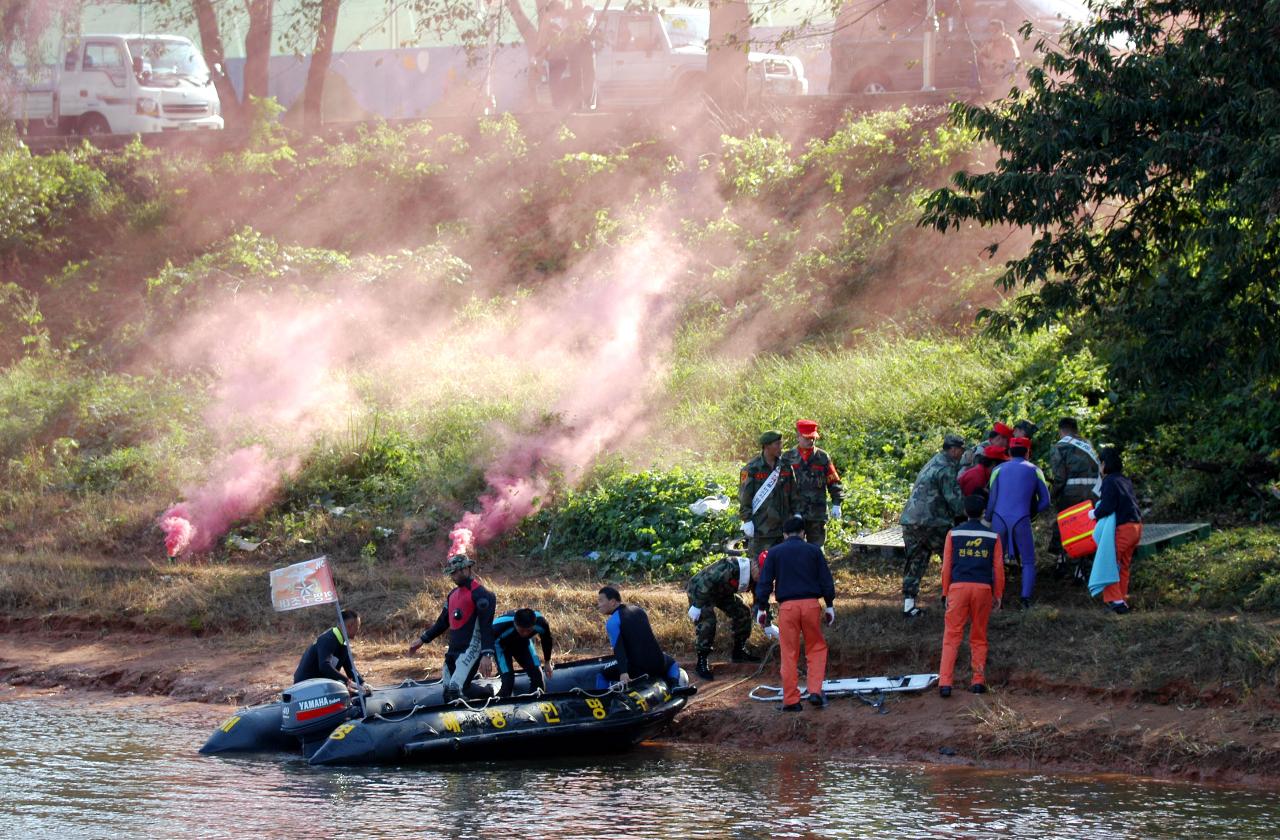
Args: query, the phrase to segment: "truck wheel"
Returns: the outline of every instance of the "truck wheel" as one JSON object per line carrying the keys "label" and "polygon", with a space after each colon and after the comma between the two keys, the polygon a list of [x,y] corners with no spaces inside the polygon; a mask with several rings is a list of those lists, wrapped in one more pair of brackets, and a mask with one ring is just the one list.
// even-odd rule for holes
{"label": "truck wheel", "polygon": [[106,135],[111,133],[110,126],[106,118],[99,114],[95,113],[90,113],[82,116],[78,122],[77,127],[77,133],[81,135],[88,136]]}
{"label": "truck wheel", "polygon": [[890,89],[890,82],[887,76],[879,71],[864,71],[856,76],[850,84],[849,92],[855,94],[880,94],[887,93]]}

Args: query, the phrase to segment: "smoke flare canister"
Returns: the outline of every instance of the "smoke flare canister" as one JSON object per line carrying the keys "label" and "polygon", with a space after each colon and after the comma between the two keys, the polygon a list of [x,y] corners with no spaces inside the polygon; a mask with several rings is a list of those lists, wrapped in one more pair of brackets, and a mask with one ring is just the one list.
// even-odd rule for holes
{"label": "smoke flare canister", "polygon": [[1094,506],[1092,501],[1085,501],[1061,511],[1057,517],[1062,546],[1067,555],[1076,559],[1093,554],[1098,549],[1093,537],[1093,530],[1096,524],[1088,515]]}

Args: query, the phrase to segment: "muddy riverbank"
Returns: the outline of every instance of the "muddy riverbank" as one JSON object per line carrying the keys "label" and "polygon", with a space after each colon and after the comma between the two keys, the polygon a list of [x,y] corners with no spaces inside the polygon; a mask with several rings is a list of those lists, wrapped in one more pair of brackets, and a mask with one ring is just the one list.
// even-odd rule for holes
{"label": "muddy riverbank", "polygon": [[[751,702],[746,693],[761,682],[776,682],[776,666],[770,661],[759,675],[755,666],[719,665],[715,682],[702,683],[700,695],[660,738],[668,742],[857,759],[872,759],[992,768],[1112,772],[1197,781],[1239,783],[1280,789],[1280,710],[1263,698],[1224,697],[1164,702],[1016,676],[981,697],[962,692],[945,701],[932,692],[889,697],[882,714],[853,698],[834,701],[830,708],[783,716],[770,704]],[[297,652],[279,650],[263,638],[223,636],[188,638],[97,629],[38,629],[12,622],[0,636],[0,679],[17,686],[105,690],[124,695],[154,695],[224,707],[267,700],[288,682]],[[393,642],[358,641],[357,656],[374,684],[422,675],[436,661],[408,658]]]}

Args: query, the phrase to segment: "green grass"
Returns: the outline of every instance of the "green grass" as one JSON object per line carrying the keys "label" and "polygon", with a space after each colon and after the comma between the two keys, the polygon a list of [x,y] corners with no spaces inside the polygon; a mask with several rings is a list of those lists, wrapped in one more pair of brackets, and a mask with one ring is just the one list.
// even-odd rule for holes
{"label": "green grass", "polygon": [[1273,527],[1247,527],[1215,532],[1208,538],[1158,553],[1135,564],[1132,585],[1141,600],[1179,608],[1240,609],[1252,612],[1280,612],[1280,529]]}

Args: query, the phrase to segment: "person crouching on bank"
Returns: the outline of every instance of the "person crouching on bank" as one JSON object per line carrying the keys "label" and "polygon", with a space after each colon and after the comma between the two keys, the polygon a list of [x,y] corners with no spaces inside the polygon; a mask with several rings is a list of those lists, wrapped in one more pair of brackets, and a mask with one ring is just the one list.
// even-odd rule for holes
{"label": "person crouching on bank", "polygon": [[[810,703],[820,708],[829,705],[823,689],[828,648],[823,635],[823,615],[827,626],[834,624],[834,582],[822,549],[805,541],[805,519],[799,515],[793,515],[784,523],[784,542],[769,549],[756,591],[756,620],[763,626],[769,626],[769,598],[775,594],[779,604],[779,620],[781,659],[780,667],[784,691],[782,711],[797,712],[803,710],[798,684],[798,663],[800,644],[804,643],[807,665],[807,685]],[[825,600],[825,611],[819,599]]]}

